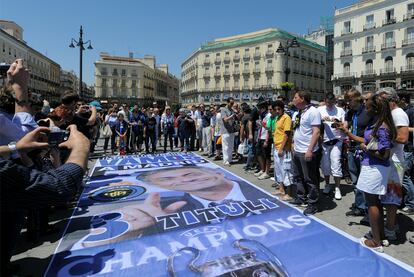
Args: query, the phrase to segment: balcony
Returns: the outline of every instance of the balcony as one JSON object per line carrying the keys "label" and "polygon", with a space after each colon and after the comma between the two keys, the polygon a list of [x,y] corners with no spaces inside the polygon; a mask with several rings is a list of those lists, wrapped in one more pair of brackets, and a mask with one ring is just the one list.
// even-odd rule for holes
{"label": "balcony", "polygon": [[218,56],[215,60],[215,64],[221,64],[221,58],[219,57]]}
{"label": "balcony", "polygon": [[371,53],[375,52],[375,46],[373,45],[369,45],[363,48],[362,49],[362,54]]}
{"label": "balcony", "polygon": [[373,22],[368,22],[370,23],[366,23],[363,27],[363,29],[364,31],[372,29],[376,27],[375,23]]}
{"label": "balcony", "polygon": [[266,58],[272,58],[274,54],[274,51],[272,50],[267,50],[265,56],[266,54]]}
{"label": "balcony", "polygon": [[230,71],[229,70],[225,70],[224,74],[222,75],[226,76],[230,76]]}
{"label": "balcony", "polygon": [[404,75],[410,74],[414,74],[414,64],[413,64],[406,66],[402,66],[401,69],[401,74]]}
{"label": "balcony", "polygon": [[352,28],[346,28],[341,31],[341,36],[348,35],[348,34],[352,34]]}
{"label": "balcony", "polygon": [[226,64],[230,63],[230,57],[229,56],[225,56],[224,59],[224,63]]}
{"label": "balcony", "polygon": [[249,90],[250,89],[249,85],[243,85],[243,90]]}
{"label": "balcony", "polygon": [[240,61],[240,56],[241,55],[237,54],[233,57],[233,61],[236,62]]}
{"label": "balcony", "polygon": [[273,72],[274,70],[273,66],[266,66],[265,71],[268,72]]}
{"label": "balcony", "polygon": [[395,67],[385,67],[387,68],[380,69],[380,75],[383,76],[395,75],[396,74],[396,70]]}
{"label": "balcony", "polygon": [[239,85],[234,85],[232,90],[235,91],[241,90],[240,89]]}
{"label": "balcony", "polygon": [[250,70],[248,69],[244,69],[243,71],[243,75],[249,75],[250,74]]}
{"label": "balcony", "polygon": [[209,65],[210,63],[210,59],[206,59],[208,58],[204,59],[204,63],[203,61],[204,65]]}
{"label": "balcony", "polygon": [[253,87],[253,89],[259,89],[262,87],[258,84],[254,84]]}
{"label": "balcony", "polygon": [[396,48],[396,43],[394,42],[391,42],[387,43],[381,45],[381,50],[384,50]]}
{"label": "balcony", "polygon": [[382,23],[383,23],[383,27],[384,26],[396,23],[396,18],[394,17],[389,17],[391,18],[384,19]]}
{"label": "balcony", "polygon": [[254,59],[257,60],[261,58],[261,53],[259,52],[255,52],[254,55]]}
{"label": "balcony", "polygon": [[342,72],[344,73],[336,74],[334,75],[334,79],[351,79],[355,78],[356,74],[355,72]]}
{"label": "balcony", "polygon": [[361,78],[366,78],[375,77],[376,75],[376,74],[375,70],[371,69],[367,69],[369,70],[362,71],[361,74]]}
{"label": "balcony", "polygon": [[250,54],[249,53],[245,53],[243,56],[243,60],[250,60]]}
{"label": "balcony", "polygon": [[352,49],[345,49],[341,51],[340,56],[341,57],[352,56]]}
{"label": "balcony", "polygon": [[409,12],[403,16],[403,21],[408,21],[406,20],[414,19],[414,11],[411,11]]}
{"label": "balcony", "polygon": [[240,76],[240,70],[238,69],[234,69],[233,74],[234,75],[238,76],[239,74]]}
{"label": "balcony", "polygon": [[413,46],[414,44],[414,38],[409,38],[411,39],[404,39],[402,42],[402,47]]}
{"label": "balcony", "polygon": [[215,78],[220,78],[221,77],[221,73],[219,72],[215,72],[214,75]]}
{"label": "balcony", "polygon": [[210,72],[204,72],[203,74],[203,78],[210,78]]}

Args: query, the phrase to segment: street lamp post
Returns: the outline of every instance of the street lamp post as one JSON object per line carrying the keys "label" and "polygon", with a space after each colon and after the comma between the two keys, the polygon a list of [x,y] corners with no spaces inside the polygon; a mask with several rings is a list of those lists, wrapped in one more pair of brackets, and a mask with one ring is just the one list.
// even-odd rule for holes
{"label": "street lamp post", "polygon": [[290,48],[296,48],[300,46],[295,37],[293,39],[289,40],[288,39],[285,46],[283,46],[280,42],[278,49],[275,51],[278,53],[283,54],[286,56],[285,59],[284,74],[285,72],[285,82],[288,82],[289,79],[288,78],[290,73],[290,69],[288,65],[288,61],[289,51]]}
{"label": "street lamp post", "polygon": [[[79,73],[79,95],[82,99],[83,95],[82,88],[82,74],[83,56],[83,51],[85,50],[84,45],[88,44],[89,42],[89,46],[87,48],[88,50],[92,50],[93,48],[91,44],[91,40],[89,40],[85,42],[83,40],[83,29],[81,24],[79,33],[80,35],[78,41],[72,38],[69,47],[72,48],[79,47],[80,51],[80,55],[79,66],[80,66]],[[74,41],[76,43],[76,47],[74,44]]]}

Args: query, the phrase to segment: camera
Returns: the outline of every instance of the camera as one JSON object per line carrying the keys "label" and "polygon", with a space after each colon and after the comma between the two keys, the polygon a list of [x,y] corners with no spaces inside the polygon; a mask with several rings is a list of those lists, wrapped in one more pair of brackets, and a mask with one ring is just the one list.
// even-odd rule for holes
{"label": "camera", "polygon": [[11,64],[0,63],[0,76],[6,76],[7,74],[8,69],[9,71],[10,65]]}
{"label": "camera", "polygon": [[340,121],[338,119],[334,119],[334,121],[331,125],[332,128],[338,128],[340,125]]}
{"label": "camera", "polygon": [[55,130],[55,128],[54,128],[47,134],[49,146],[50,145],[54,145],[54,146],[58,145],[63,142],[67,140],[70,134],[70,132],[65,130]]}

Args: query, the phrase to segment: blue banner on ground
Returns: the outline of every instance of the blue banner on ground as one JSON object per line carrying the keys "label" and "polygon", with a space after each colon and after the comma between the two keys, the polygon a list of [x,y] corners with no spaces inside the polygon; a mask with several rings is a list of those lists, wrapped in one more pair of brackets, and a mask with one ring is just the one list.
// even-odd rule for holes
{"label": "blue banner on ground", "polygon": [[361,246],[357,241],[313,217],[306,217],[298,210],[280,201],[254,185],[194,154],[172,153],[168,154],[116,157],[97,160],[90,179],[80,198],[78,206],[69,223],[45,275],[46,276],[155,276],[352,276],[413,276],[414,269],[384,254],[379,254]]}

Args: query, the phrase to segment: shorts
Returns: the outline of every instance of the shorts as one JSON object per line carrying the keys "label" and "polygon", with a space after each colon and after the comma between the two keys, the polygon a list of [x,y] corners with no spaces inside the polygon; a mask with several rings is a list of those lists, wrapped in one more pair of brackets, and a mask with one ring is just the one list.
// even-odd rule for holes
{"label": "shorts", "polygon": [[402,182],[404,175],[404,168],[402,163],[398,161],[394,161],[390,160],[391,165],[390,168],[390,172],[387,184],[387,190],[385,195],[381,196],[381,204],[398,205],[398,206],[401,204],[403,196],[402,189]]}
{"label": "shorts", "polygon": [[265,157],[263,158],[271,160],[272,144],[273,144],[272,140],[269,139],[268,143],[266,147],[264,146],[265,140],[260,139],[257,143],[256,152],[257,155],[260,156]]}

